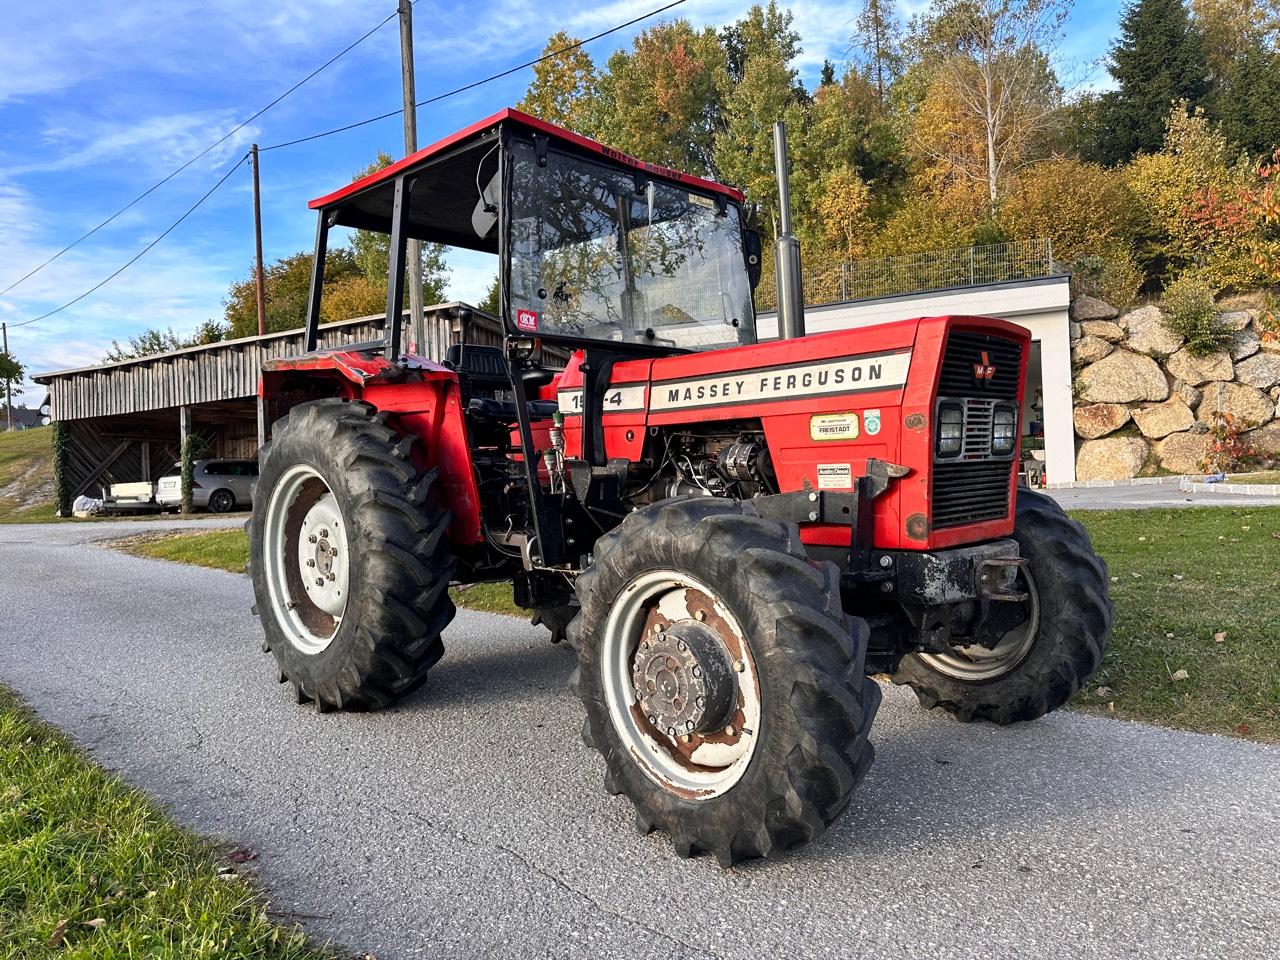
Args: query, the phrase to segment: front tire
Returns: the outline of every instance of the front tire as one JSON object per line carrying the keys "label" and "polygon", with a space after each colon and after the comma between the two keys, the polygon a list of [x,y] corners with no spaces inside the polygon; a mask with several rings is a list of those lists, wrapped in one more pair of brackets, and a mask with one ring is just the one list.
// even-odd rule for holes
{"label": "front tire", "polygon": [[436,471],[421,473],[412,462],[415,438],[399,436],[370,404],[328,399],[299,405],[273,427],[273,440],[262,449],[254,513],[246,527],[250,535],[250,570],[267,648],[276,658],[281,682],[292,682],[299,703],[314,699],[318,709],[375,709],[393,702],[418,687],[444,652],[440,634],[456,613],[447,589],[452,565],[446,538],[450,515],[432,505],[431,489]]}
{"label": "front tire", "polygon": [[842,812],[875,756],[867,736],[881,696],[878,686],[863,675],[868,626],[842,612],[836,564],[809,562],[794,525],[763,519],[749,503],[698,498],[660,503],[632,513],[597,544],[595,561],[575,582],[582,609],[568,629],[580,661],[572,682],[587,711],[584,739],[605,757],[607,790],[626,794],[635,805],[640,831],[666,830],[680,856],[711,851],[726,866],[754,856],[769,856],[815,838]]}
{"label": "front tire", "polygon": [[961,648],[950,654],[910,654],[903,658],[892,680],[912,687],[925,708],[941,707],[963,721],[985,719],[1002,725],[1032,720],[1062,706],[1076,694],[1101,663],[1108,643],[1114,614],[1105,562],[1095,553],[1084,526],[1070,519],[1052,497],[1019,487],[1013,536],[1028,564],[1020,586],[1029,594],[1027,623],[1008,634],[994,649]]}

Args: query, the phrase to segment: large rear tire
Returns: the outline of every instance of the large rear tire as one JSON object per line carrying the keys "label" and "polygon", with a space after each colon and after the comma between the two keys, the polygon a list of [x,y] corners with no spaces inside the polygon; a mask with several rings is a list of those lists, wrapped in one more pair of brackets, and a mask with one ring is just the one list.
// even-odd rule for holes
{"label": "large rear tire", "polygon": [[1022,589],[1028,593],[1028,619],[990,650],[981,647],[961,648],[949,654],[912,654],[903,658],[892,680],[912,687],[925,708],[941,707],[963,721],[985,719],[1001,725],[1036,719],[1068,702],[1100,665],[1108,643],[1114,612],[1109,595],[1107,564],[1095,553],[1084,526],[1070,519],[1052,497],[1024,488],[1018,488],[1014,537],[1028,563],[1020,577]]}
{"label": "large rear tire", "polygon": [[580,661],[572,685],[587,709],[583,739],[605,757],[607,790],[631,798],[641,832],[665,829],[681,857],[710,851],[726,866],[751,857],[769,856],[815,838],[843,811],[875,755],[867,736],[880,699],[879,687],[863,673],[869,628],[862,619],[846,617],[841,607],[837,566],[807,560],[796,526],[765,519],[748,503],[696,497],[662,503],[634,512],[597,544],[594,563],[575,582],[582,608],[568,629]]}
{"label": "large rear tire", "polygon": [[299,702],[314,700],[318,709],[375,709],[391,703],[418,687],[444,652],[440,634],[456,613],[448,592],[452,564],[446,537],[450,514],[434,506],[431,490],[436,471],[421,473],[410,458],[416,438],[399,435],[368,403],[328,399],[299,405],[273,426],[273,440],[262,449],[253,516],[246,527],[250,535],[250,570],[267,649],[276,657],[281,682],[292,682]]}

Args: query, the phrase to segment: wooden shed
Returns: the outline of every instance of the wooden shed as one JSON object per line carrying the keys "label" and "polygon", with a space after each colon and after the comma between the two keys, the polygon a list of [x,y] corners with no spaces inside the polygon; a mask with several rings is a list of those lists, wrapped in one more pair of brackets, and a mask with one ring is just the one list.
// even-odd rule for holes
{"label": "wooden shed", "polygon": [[[39,374],[32,378],[49,389],[50,421],[62,423],[68,437],[65,466],[73,498],[111,484],[156,480],[179,460],[184,438],[191,432],[205,439],[209,457],[251,458],[256,456],[263,430],[256,396],[261,366],[267,359],[298,354],[304,349],[302,329],[215,343],[126,361]],[[320,348],[381,340],[386,316],[374,315],[320,325]],[[459,310],[464,304],[450,302],[425,309],[429,325],[456,343],[460,332]],[[468,339],[476,343],[501,344],[503,335],[497,319],[484,312],[473,309]]]}

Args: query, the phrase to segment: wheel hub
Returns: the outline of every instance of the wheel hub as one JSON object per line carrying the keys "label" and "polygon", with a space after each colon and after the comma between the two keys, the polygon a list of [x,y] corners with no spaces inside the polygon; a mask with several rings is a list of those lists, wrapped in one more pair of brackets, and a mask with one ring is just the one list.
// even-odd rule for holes
{"label": "wheel hub", "polygon": [[671,737],[705,733],[721,729],[727,721],[736,702],[737,686],[733,669],[726,652],[713,631],[697,621],[680,621],[642,639],[632,660],[632,681],[640,708],[653,726]]}

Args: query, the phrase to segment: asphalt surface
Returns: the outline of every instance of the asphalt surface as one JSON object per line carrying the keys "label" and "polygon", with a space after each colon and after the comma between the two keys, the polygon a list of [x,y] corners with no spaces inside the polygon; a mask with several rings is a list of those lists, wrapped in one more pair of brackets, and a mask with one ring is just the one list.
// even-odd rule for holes
{"label": "asphalt surface", "polygon": [[1109,487],[1053,489],[1044,491],[1066,508],[1087,510],[1172,508],[1214,506],[1223,507],[1251,507],[1280,506],[1280,497],[1180,491],[1177,482]]}
{"label": "asphalt surface", "polygon": [[680,861],[663,835],[636,834],[630,804],[603,792],[601,759],[578,740],[582,710],[566,689],[571,655],[519,620],[463,611],[445,637],[450,650],[422,691],[395,709],[372,715],[319,714],[294,704],[262,652],[244,577],[126,556],[85,541],[137,531],[137,525],[0,526],[0,678],[108,766],[160,799],[180,822],[258,851],[253,867],[279,910],[291,913],[312,933],[379,957],[781,957],[1274,958],[1280,937],[1276,890],[1280,859],[1280,749],[1067,713],[1014,729],[962,724],[918,708],[909,692],[888,689],[873,735],[879,757],[849,810],[822,839],[781,859],[723,870],[709,857]]}

